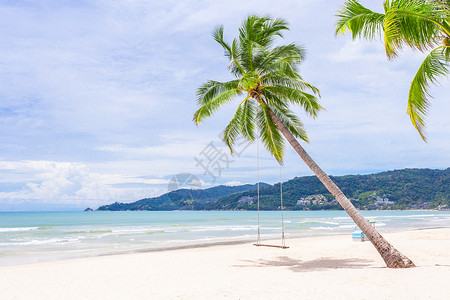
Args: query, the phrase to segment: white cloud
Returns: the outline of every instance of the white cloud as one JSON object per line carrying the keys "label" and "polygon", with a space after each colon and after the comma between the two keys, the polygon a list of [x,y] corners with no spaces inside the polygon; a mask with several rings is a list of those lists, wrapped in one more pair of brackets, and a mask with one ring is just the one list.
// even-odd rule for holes
{"label": "white cloud", "polygon": [[379,54],[383,53],[383,44],[379,42],[371,42],[364,40],[353,40],[348,37],[343,37],[339,36],[338,38],[345,40],[344,45],[335,53],[330,53],[330,60],[335,63],[352,62],[361,62],[380,63],[385,61],[385,57]]}
{"label": "white cloud", "polygon": [[[11,183],[11,174],[28,174],[27,183],[18,190],[6,192],[0,192],[0,199],[7,200],[26,201],[32,199],[35,203],[50,204],[81,204],[90,203],[98,205],[116,201],[134,201],[141,198],[158,195],[166,191],[169,180],[161,178],[146,178],[127,176],[120,174],[99,173],[91,170],[84,164],[68,162],[36,161],[22,161],[16,162],[6,161],[0,161],[0,184]],[[133,187],[129,188],[122,186],[128,184],[137,184],[138,187]]]}
{"label": "white cloud", "polygon": [[[448,168],[448,129],[450,125],[447,115],[450,104],[447,98],[448,81],[442,80],[443,86],[431,89],[434,98],[428,119],[429,142],[425,144],[418,137],[405,113],[406,97],[411,79],[424,56],[406,50],[393,63],[386,59],[382,42],[352,41],[349,35],[334,37],[335,16],[343,1],[283,1],[276,4],[271,0],[251,1],[103,1],[55,2],[14,2],[0,4],[0,36],[3,41],[0,46],[0,146],[2,150],[0,165],[0,183],[5,187],[0,193],[0,204],[22,201],[25,208],[32,203],[80,203],[91,206],[117,201],[131,201],[164,193],[174,174],[187,173],[195,174],[202,186],[243,182],[256,182],[255,163],[256,150],[253,145],[214,181],[193,160],[224,129],[235,108],[230,105],[200,126],[193,126],[192,115],[195,109],[195,89],[207,79],[224,80],[230,79],[221,47],[211,39],[211,31],[216,25],[225,24],[225,39],[232,40],[243,18],[250,13],[268,14],[288,19],[292,30],[285,34],[286,42],[294,41],[305,46],[307,51],[306,62],[300,69],[305,79],[319,87],[322,93],[321,103],[326,108],[315,121],[300,113],[312,142],[305,146],[324,169],[334,174],[359,173],[405,167]],[[312,174],[288,146],[283,178]],[[277,182],[279,170],[277,164],[264,151],[261,168],[262,182]],[[364,1],[374,9],[381,10],[381,4]]]}

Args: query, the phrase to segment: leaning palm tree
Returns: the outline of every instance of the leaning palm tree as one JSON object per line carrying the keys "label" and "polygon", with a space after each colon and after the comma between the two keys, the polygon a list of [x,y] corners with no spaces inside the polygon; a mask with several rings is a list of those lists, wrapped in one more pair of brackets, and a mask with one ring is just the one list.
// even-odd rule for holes
{"label": "leaning palm tree", "polygon": [[225,55],[229,61],[228,67],[235,79],[227,82],[208,81],[197,89],[197,99],[199,109],[195,112],[193,120],[197,125],[210,116],[223,105],[239,97],[239,104],[233,117],[223,133],[223,140],[232,153],[236,139],[240,135],[253,142],[258,135],[267,150],[281,163],[283,159],[285,141],[283,135],[303,160],[337,200],[370,240],[381,255],[388,267],[397,268],[414,266],[413,262],[403,255],[386,241],[368,222],[357,210],[325,172],[313,161],[300,144],[296,138],[307,142],[308,138],[300,120],[291,110],[291,105],[300,105],[308,115],[315,117],[322,108],[318,102],[319,90],[302,79],[298,72],[297,68],[304,56],[304,49],[296,44],[291,44],[279,46],[274,45],[275,37],[282,37],[282,31],[289,29],[285,20],[262,17],[252,15],[245,19],[239,31],[239,36],[230,43],[225,42],[223,36],[224,30],[222,25],[213,31],[213,38],[223,47]]}
{"label": "leaning palm tree", "polygon": [[336,34],[343,34],[348,31],[352,32],[353,39],[360,38],[372,40],[379,37],[384,40],[386,54],[389,59],[395,58],[404,46],[423,52],[431,50],[424,60],[412,81],[408,96],[407,112],[410,117],[412,123],[418,131],[423,140],[426,141],[425,126],[425,118],[430,104],[429,83],[437,83],[438,76],[445,76],[449,74],[450,58],[450,0],[390,0],[384,1],[384,13],[373,12],[365,7],[355,0],[345,2],[337,17]]}

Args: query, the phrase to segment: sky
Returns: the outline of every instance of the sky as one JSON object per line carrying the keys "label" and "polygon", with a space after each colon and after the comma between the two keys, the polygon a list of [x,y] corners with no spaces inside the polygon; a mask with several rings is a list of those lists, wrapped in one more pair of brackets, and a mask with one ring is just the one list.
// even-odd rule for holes
{"label": "sky", "polygon": [[[306,48],[306,58],[300,69],[303,78],[320,89],[323,110],[315,120],[295,109],[305,125],[310,141],[304,148],[329,175],[365,174],[404,168],[423,168],[444,169],[450,167],[449,80],[441,77],[441,85],[432,88],[432,104],[427,120],[428,143],[424,143],[411,124],[406,113],[406,102],[410,83],[425,54],[404,50],[395,61],[387,61],[381,41],[353,41],[349,34],[335,37],[334,24],[343,0],[231,1],[152,1],[127,0],[103,1],[0,1],[0,159],[0,211],[79,210],[116,202],[132,202],[142,198],[158,196],[176,187],[210,187],[221,184],[234,185],[256,182],[256,144],[242,142],[238,147],[239,155],[231,156],[219,137],[236,108],[237,100],[197,127],[191,120],[196,107],[196,88],[207,80],[231,81],[222,48],[211,37],[212,30],[223,23],[228,42],[234,38],[243,19],[252,13],[287,19],[291,28],[278,43],[296,42]],[[287,147],[282,174],[282,180],[313,175],[292,149]],[[279,165],[261,148],[261,181],[274,183],[280,180]],[[380,1],[360,1],[375,11],[382,11]]]}

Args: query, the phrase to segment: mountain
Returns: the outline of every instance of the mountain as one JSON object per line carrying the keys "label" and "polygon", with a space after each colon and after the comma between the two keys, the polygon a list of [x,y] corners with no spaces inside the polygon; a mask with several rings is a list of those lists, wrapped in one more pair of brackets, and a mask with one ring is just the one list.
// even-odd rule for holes
{"label": "mountain", "polygon": [[[414,209],[443,208],[450,207],[450,167],[445,170],[417,169],[407,169],[390,171],[367,175],[330,176],[358,209]],[[191,190],[183,189],[171,192],[155,198],[144,199],[131,203],[118,203],[102,206],[97,210],[257,210],[257,199],[256,184],[230,187],[222,186],[201,190]],[[291,210],[342,209],[338,203],[315,176],[298,177],[283,183],[283,208]],[[280,189],[279,184],[272,185],[262,184],[260,190],[260,210],[275,210],[280,209]]]}
{"label": "mountain", "polygon": [[[227,196],[231,194],[243,192],[256,189],[256,184],[253,185],[247,184],[246,185],[236,186],[220,186],[204,189],[181,189],[169,192],[158,197],[151,198],[147,198],[131,203],[120,203],[116,202],[112,204],[99,207],[97,210],[117,211],[130,210],[202,210],[209,203],[217,201],[220,198]],[[265,183],[261,183],[260,186],[263,187],[269,185]]]}

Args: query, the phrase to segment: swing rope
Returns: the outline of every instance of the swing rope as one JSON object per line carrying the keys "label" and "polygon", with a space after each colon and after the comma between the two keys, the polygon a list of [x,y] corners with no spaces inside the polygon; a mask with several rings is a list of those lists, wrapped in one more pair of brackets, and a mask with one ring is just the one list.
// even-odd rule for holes
{"label": "swing rope", "polygon": [[260,179],[259,152],[259,136],[257,136],[257,208],[258,214],[257,237],[256,243],[257,245],[261,244],[260,231]]}
{"label": "swing rope", "polygon": [[259,134],[257,137],[257,180],[258,178],[257,187],[257,236],[256,243],[253,245],[258,246],[275,247],[285,249],[290,248],[285,245],[285,231],[284,224],[283,207],[282,174],[282,169],[280,163],[280,200],[281,204],[280,208],[281,210],[281,222],[282,238],[282,242],[281,246],[273,245],[261,244],[260,225],[260,170],[259,147]]}
{"label": "swing rope", "polygon": [[282,246],[283,248],[286,247],[285,244],[285,231],[284,224],[283,207],[283,198],[282,181],[282,172],[281,163],[280,165],[280,193],[281,211],[281,219],[282,237]]}

